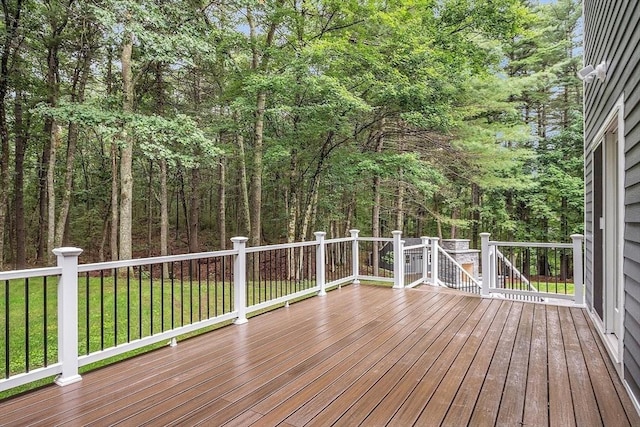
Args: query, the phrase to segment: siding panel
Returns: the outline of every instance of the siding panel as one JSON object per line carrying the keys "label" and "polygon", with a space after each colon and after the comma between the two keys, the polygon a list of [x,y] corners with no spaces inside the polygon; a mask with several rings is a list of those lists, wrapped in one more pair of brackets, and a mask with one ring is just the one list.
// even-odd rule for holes
{"label": "siding panel", "polygon": [[[585,64],[596,65],[605,59],[610,64],[606,81],[585,85],[585,145],[586,149],[585,180],[585,228],[588,242],[591,233],[592,209],[592,197],[590,185],[593,172],[590,163],[590,151],[594,145],[596,136],[620,96],[624,93],[625,101],[624,111],[625,187],[625,240],[623,249],[626,299],[625,304],[624,376],[636,398],[640,400],[640,327],[640,99],[640,54],[640,9],[635,1],[618,1],[584,0]],[[587,295],[593,286],[593,254],[588,243],[586,253],[586,276]]]}

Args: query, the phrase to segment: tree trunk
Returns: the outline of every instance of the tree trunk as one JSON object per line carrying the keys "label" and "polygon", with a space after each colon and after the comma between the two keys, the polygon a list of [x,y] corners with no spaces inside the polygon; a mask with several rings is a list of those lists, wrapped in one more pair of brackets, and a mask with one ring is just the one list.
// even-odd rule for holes
{"label": "tree trunk", "polygon": [[118,199],[119,190],[118,171],[118,150],[115,142],[111,144],[111,200],[110,204],[111,212],[110,250],[111,254],[111,260],[114,261],[118,259],[119,248],[118,241],[119,222]]}
{"label": "tree trunk", "polygon": [[[26,129],[23,120],[23,116],[24,94],[19,90],[16,94],[16,98],[14,108],[15,126],[15,167],[14,171],[15,175],[14,186],[14,211],[15,231],[16,235],[15,242],[16,249],[15,268],[20,269],[26,268],[26,232],[25,221],[24,198],[24,162],[25,154],[28,142],[27,138]],[[0,249],[0,260],[2,257],[2,252]],[[2,233],[0,233],[0,239],[2,239]],[[0,262],[0,270],[2,263]]]}
{"label": "tree trunk", "polygon": [[39,164],[38,171],[38,234],[37,238],[38,240],[36,258],[40,262],[49,257],[46,253],[47,249],[47,202],[48,198],[47,179],[50,162],[51,146],[51,136],[53,133],[53,120],[46,117],[44,125],[44,134],[46,135],[43,149]]}
{"label": "tree trunk", "polygon": [[[381,176],[376,173],[373,179],[373,196],[372,219],[372,238],[380,238],[380,221],[381,199]],[[379,252],[380,250],[378,242],[373,242],[372,255],[373,276],[379,276]],[[384,141],[383,135],[384,129],[384,119],[381,122],[379,133],[377,137],[375,151],[377,153],[382,153]]]}
{"label": "tree trunk", "polygon": [[54,259],[53,249],[55,248],[55,217],[56,201],[54,175],[55,175],[55,167],[57,151],[61,144],[62,134],[62,128],[58,124],[54,123],[52,131],[52,136],[51,140],[49,157],[50,161],[47,171],[46,185],[47,191],[47,259],[49,263],[53,263]]}
{"label": "tree trunk", "polygon": [[475,183],[471,183],[472,199],[472,248],[477,249],[479,248],[480,218],[480,187]]}
{"label": "tree trunk", "polygon": [[251,217],[249,203],[249,198],[248,183],[246,161],[246,156],[244,144],[244,139],[239,130],[236,137],[238,143],[240,166],[239,164],[240,174],[240,188],[242,197],[241,204],[242,228],[240,232],[243,236],[248,236],[251,231]]}
{"label": "tree trunk", "polygon": [[404,227],[405,212],[404,209],[404,196],[405,190],[403,180],[403,174],[400,170],[400,176],[398,182],[396,197],[396,225],[395,229],[398,230],[403,231]]}
{"label": "tree trunk", "polygon": [[450,238],[452,239],[456,239],[457,233],[457,228],[456,221],[459,217],[459,208],[455,207],[452,208],[451,217],[452,221],[450,231]]}
{"label": "tree trunk", "polygon": [[[287,243],[293,243],[296,239],[296,226],[298,222],[299,205],[298,196],[297,170],[298,166],[296,150],[292,150],[290,157],[289,186],[288,195],[288,204],[287,239]],[[288,279],[291,280],[295,275],[295,249],[288,249]]]}
{"label": "tree trunk", "polygon": [[437,195],[434,195],[433,198],[434,206],[434,210],[433,210],[436,221],[437,229],[437,237],[441,240],[443,239],[442,226],[440,215],[439,202]]}
{"label": "tree trunk", "polygon": [[[78,141],[79,129],[76,123],[70,122],[68,129],[67,148],[64,187],[60,206],[60,210],[56,228],[55,239],[56,245],[61,246],[64,244],[64,239],[69,213],[71,202],[71,196],[73,189],[73,183],[74,167],[77,143]],[[72,102],[82,103],[84,100],[84,94],[90,70],[90,51],[83,53],[82,63],[76,68],[72,85]]]}
{"label": "tree trunk", "polygon": [[153,161],[151,158],[149,161],[149,166],[147,186],[147,256],[151,257],[153,254],[153,227],[153,186],[153,168]]}
{"label": "tree trunk", "polygon": [[7,121],[6,100],[6,96],[8,91],[9,73],[9,58],[13,55],[13,51],[17,48],[14,43],[18,34],[18,30],[22,8],[22,1],[18,0],[13,11],[7,6],[4,15],[4,27],[3,31],[6,33],[0,59],[0,270],[4,270],[4,235],[6,220],[9,191],[9,133]]}
{"label": "tree trunk", "polygon": [[[169,254],[168,247],[169,221],[169,215],[168,208],[169,204],[168,200],[167,179],[168,174],[167,167],[167,163],[165,159],[161,159],[160,162],[160,256],[166,256]],[[168,265],[163,262],[163,271],[165,279],[169,277]]]}
{"label": "tree trunk", "polygon": [[[251,200],[250,215],[251,229],[249,235],[249,245],[254,246],[259,245],[261,240],[261,216],[262,194],[263,152],[264,122],[264,117],[266,102],[266,93],[263,89],[257,93],[256,100],[256,107],[254,127],[254,135],[253,172],[251,182]],[[252,42],[252,69],[263,73],[267,72],[270,58],[269,51],[272,47],[277,27],[279,22],[275,19],[270,22],[266,36],[263,53],[260,63],[258,65],[258,54],[256,46],[257,41],[256,30],[256,23],[249,7],[247,10],[247,19],[249,27],[250,38]],[[280,7],[284,2],[284,0],[277,0],[275,6]]]}
{"label": "tree trunk", "polygon": [[200,224],[199,220],[200,216],[200,171],[197,167],[191,170],[191,186],[190,205],[189,218],[190,216],[189,225],[190,229],[189,236],[189,251],[193,253],[200,251],[199,240],[199,232]]}
{"label": "tree trunk", "polygon": [[219,168],[219,199],[218,208],[219,206],[218,215],[219,231],[220,247],[222,250],[226,249],[227,244],[226,229],[226,160],[223,156],[220,161]]}
{"label": "tree trunk", "polygon": [[[132,219],[133,176],[132,172],[133,150],[133,138],[124,131],[123,134],[124,143],[121,149],[120,164],[120,208],[119,241],[119,259],[131,259],[132,255]],[[122,48],[121,57],[123,96],[123,110],[125,114],[133,112],[134,92],[133,84],[132,65],[133,35],[129,33],[125,36],[125,40]]]}
{"label": "tree trunk", "polygon": [[257,94],[254,134],[253,171],[251,182],[250,215],[251,228],[249,238],[249,244],[252,246],[259,246],[261,238],[261,216],[262,194],[263,153],[264,114],[266,102],[266,93],[261,92]]}

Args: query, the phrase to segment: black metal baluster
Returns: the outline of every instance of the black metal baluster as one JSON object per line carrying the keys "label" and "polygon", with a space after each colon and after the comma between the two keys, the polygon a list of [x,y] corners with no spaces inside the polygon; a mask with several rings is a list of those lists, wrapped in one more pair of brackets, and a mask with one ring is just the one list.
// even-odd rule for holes
{"label": "black metal baluster", "polygon": [[269,298],[273,300],[273,274],[272,269],[273,265],[272,262],[273,252],[275,251],[269,251],[268,254],[269,255],[268,259],[268,263],[266,268],[268,269],[269,291]]}
{"label": "black metal baluster", "polygon": [[[229,279],[229,287],[228,292],[225,292],[226,288],[227,288],[226,284],[223,285],[223,302],[225,297],[224,293],[227,293],[229,302],[228,307],[230,312],[235,309],[234,302],[234,284],[235,278],[233,270],[233,261],[230,257],[228,260],[228,265],[224,264],[226,270],[230,272],[228,273]],[[223,273],[223,277],[227,278],[227,274]]]}
{"label": "black metal baluster", "polygon": [[48,311],[47,308],[47,276],[44,276],[43,279],[43,343],[44,363],[44,367],[48,367],[48,357],[47,322]]}
{"label": "black metal baluster", "polygon": [[161,285],[161,317],[160,315],[161,323],[161,332],[165,332],[165,291],[164,284],[165,278],[164,274],[165,268],[164,269],[165,263],[162,263],[161,266],[160,276],[161,282],[160,287]]}
{"label": "black metal baluster", "polygon": [[25,277],[24,281],[25,303],[25,361],[25,371],[29,372],[30,359],[29,350],[30,345],[29,334],[29,279]]}
{"label": "black metal baluster", "polygon": [[[255,292],[256,294],[255,287],[255,280],[256,282],[255,273],[256,269],[255,268],[255,257],[256,257],[255,253],[253,253],[249,256],[251,256],[251,270],[250,274],[247,274],[247,277],[250,277],[251,283],[251,287],[252,291],[251,296],[251,305],[255,304]],[[248,282],[247,285],[248,287]]]}
{"label": "black metal baluster", "polygon": [[[100,349],[104,351],[104,276],[101,276],[100,291],[100,310],[101,322],[100,320],[101,328],[101,344]],[[114,269],[114,277],[117,277],[117,269]]]}
{"label": "black metal baluster", "polygon": [[207,303],[206,314],[208,320],[210,317],[210,264],[210,258],[207,258],[206,263],[206,299]]}
{"label": "black metal baluster", "polygon": [[150,336],[153,336],[154,332],[153,331],[154,318],[153,305],[154,301],[153,294],[153,264],[149,264],[149,274],[150,278],[149,282],[150,286],[150,297],[149,301],[150,307],[150,326],[149,328]]}
{"label": "black metal baluster", "polygon": [[193,261],[189,260],[191,261],[188,261],[189,281],[189,296],[190,302],[189,306],[190,310],[190,324],[193,324],[193,278],[194,274],[193,269]]}
{"label": "black metal baluster", "polygon": [[[558,274],[554,271],[553,271],[550,273],[554,276],[553,277],[555,284],[555,292],[557,295],[558,291]],[[553,248],[553,252],[554,264],[553,262],[554,267],[558,265],[557,262],[558,250],[557,248]]]}
{"label": "black metal baluster", "polygon": [[174,292],[174,279],[175,281],[174,267],[175,263],[171,261],[171,274],[170,272],[171,278],[171,304],[170,302],[171,310],[171,329],[175,328],[175,313],[174,307],[175,309]]}
{"label": "black metal baluster", "polygon": [[183,263],[184,262],[180,261],[180,288],[181,310],[181,321],[180,326],[184,326],[184,280],[183,267]]}
{"label": "black metal baluster", "polygon": [[[218,269],[217,265],[218,265],[217,259],[214,259],[214,264],[213,262],[214,270],[214,317],[217,317],[218,313]],[[225,258],[226,257],[223,257],[219,259],[224,265]]]}
{"label": "black metal baluster", "polygon": [[[142,339],[142,266],[139,266],[138,269],[138,338]],[[129,280],[127,277],[127,292],[130,292]],[[127,323],[131,324],[131,320],[127,319]],[[128,317],[132,316],[130,311]]]}
{"label": "black metal baluster", "polygon": [[202,320],[202,290],[201,288],[202,284],[201,279],[200,262],[199,260],[197,261],[193,261],[197,270],[196,273],[198,284],[198,297],[197,301],[198,317],[198,321]]}
{"label": "black metal baluster", "polygon": [[[86,335],[86,354],[90,354],[90,315],[89,317],[90,309],[90,300],[89,296],[90,288],[90,279],[89,272],[86,272],[85,289],[86,306],[85,307],[85,321],[86,329],[85,333]],[[100,272],[101,276],[103,273],[103,269]]]}
{"label": "black metal baluster", "polygon": [[222,259],[221,271],[222,269],[222,287],[221,291],[222,295],[222,313],[220,314],[224,314],[227,312],[225,308],[225,298],[226,278],[226,257]]}
{"label": "black metal baluster", "polygon": [[5,378],[9,378],[10,372],[10,318],[9,314],[10,310],[9,287],[9,280],[5,280]]}

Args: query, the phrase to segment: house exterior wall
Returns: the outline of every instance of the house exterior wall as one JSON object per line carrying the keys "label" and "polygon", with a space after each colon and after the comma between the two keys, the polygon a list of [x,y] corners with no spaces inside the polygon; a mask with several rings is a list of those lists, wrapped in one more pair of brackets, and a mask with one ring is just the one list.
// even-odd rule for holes
{"label": "house exterior wall", "polygon": [[624,327],[622,360],[623,364],[623,376],[636,400],[640,401],[640,105],[640,8],[637,1],[604,0],[584,0],[584,63],[595,66],[605,60],[608,64],[607,79],[603,82],[596,81],[585,85],[585,221],[586,251],[585,276],[587,304],[593,308],[593,279],[594,275],[593,238],[593,209],[593,150],[599,132],[606,123],[608,117],[621,97],[624,101],[623,119],[624,155],[624,183],[624,210],[623,239]]}

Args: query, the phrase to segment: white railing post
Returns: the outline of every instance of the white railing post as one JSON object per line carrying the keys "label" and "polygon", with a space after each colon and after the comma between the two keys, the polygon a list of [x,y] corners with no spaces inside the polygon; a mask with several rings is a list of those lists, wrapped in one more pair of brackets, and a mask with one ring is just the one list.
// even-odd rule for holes
{"label": "white railing post", "polygon": [[404,272],[403,265],[404,257],[403,250],[402,231],[397,230],[392,232],[393,237],[394,265],[394,283],[393,288],[404,288]]}
{"label": "white railing post", "polygon": [[359,277],[359,247],[358,240],[359,230],[355,229],[348,230],[353,238],[352,247],[352,267],[354,279],[352,283],[355,285],[360,284]]}
{"label": "white railing post", "polygon": [[230,240],[234,243],[234,250],[238,251],[234,261],[234,308],[238,315],[237,319],[233,322],[236,324],[243,324],[248,322],[246,315],[246,243],[249,239],[245,237],[234,237]]}
{"label": "white railing post", "polygon": [[319,288],[318,296],[326,296],[325,283],[325,268],[326,264],[325,241],[326,232],[317,231],[319,232],[314,232],[314,234],[318,243],[316,254],[316,281]]}
{"label": "white railing post", "polygon": [[71,247],[55,248],[53,252],[57,257],[57,264],[62,270],[58,286],[58,359],[61,364],[62,371],[55,381],[57,385],[64,386],[77,382],[82,379],[78,372],[78,257],[82,253],[82,249]]}
{"label": "white railing post", "polygon": [[439,276],[439,238],[435,237],[431,239],[431,278],[433,286],[438,286]]}
{"label": "white railing post", "polygon": [[489,289],[491,285],[491,281],[492,275],[490,264],[490,256],[489,241],[490,233],[480,233],[481,241],[481,258],[482,278],[481,295],[484,297],[488,297],[490,294]]}
{"label": "white railing post", "polygon": [[582,248],[583,246],[583,235],[577,234],[571,235],[573,246],[573,261],[574,291],[574,304],[582,306],[585,304],[584,290],[583,256]]}
{"label": "white railing post", "polygon": [[427,284],[428,276],[428,254],[429,250],[428,246],[430,242],[429,241],[429,237],[425,236],[422,236],[421,239],[423,247],[422,250],[422,282]]}

